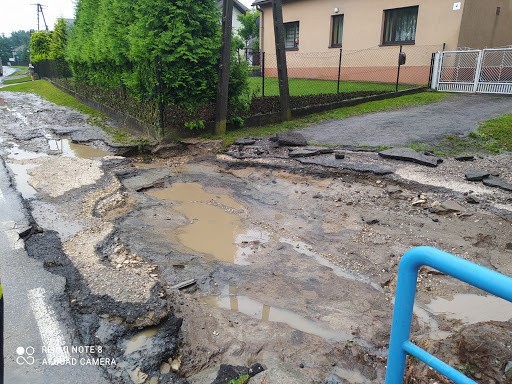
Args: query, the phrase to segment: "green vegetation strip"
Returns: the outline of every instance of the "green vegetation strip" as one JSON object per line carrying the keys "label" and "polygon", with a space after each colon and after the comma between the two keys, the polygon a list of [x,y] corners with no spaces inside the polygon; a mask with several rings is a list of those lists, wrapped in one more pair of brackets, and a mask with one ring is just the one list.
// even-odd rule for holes
{"label": "green vegetation strip", "polygon": [[31,81],[31,77],[29,76],[26,76],[18,78],[4,80],[3,83],[5,85],[15,84],[27,82]]}
{"label": "green vegetation strip", "polygon": [[106,123],[106,116],[97,110],[86,105],[78,100],[74,97],[64,92],[46,80],[38,80],[36,81],[8,86],[0,89],[0,91],[19,92],[23,92],[36,94],[49,101],[55,104],[75,109],[82,113],[90,116],[87,121],[91,124],[101,127],[105,132],[111,136],[114,141],[123,144],[141,145],[149,140],[146,138],[136,138],[130,134],[121,130],[110,127]]}
{"label": "green vegetation strip", "polygon": [[229,145],[239,138],[246,137],[262,137],[275,135],[277,133],[300,128],[326,120],[333,119],[343,119],[354,116],[375,112],[397,109],[412,106],[424,105],[436,102],[451,96],[447,93],[423,92],[410,95],[406,95],[399,97],[376,101],[372,101],[354,106],[341,108],[308,116],[290,121],[277,124],[260,127],[250,127],[228,132],[224,138],[224,146]]}
{"label": "green vegetation strip", "polygon": [[[302,79],[290,78],[289,82],[290,96],[297,96],[319,94],[333,94],[337,93],[337,80]],[[395,84],[386,83],[364,82],[352,82],[342,81],[340,84],[340,92],[373,91],[395,91]],[[265,96],[278,96],[279,92],[278,79],[266,77],[265,80]],[[262,90],[262,77],[248,77],[251,94],[257,96],[261,96]],[[399,85],[399,91],[416,87],[411,85]]]}
{"label": "green vegetation strip", "polygon": [[38,80],[33,82],[9,86],[1,89],[2,91],[31,93],[39,95],[43,98],[55,104],[72,108],[77,110],[92,117],[105,117],[100,112],[82,103],[72,96],[62,91],[46,80]]}
{"label": "green vegetation strip", "polygon": [[512,114],[506,114],[497,118],[481,123],[479,127],[465,136],[447,135],[437,142],[433,144],[416,143],[409,146],[416,151],[429,151],[439,156],[450,156],[480,154],[494,154],[506,151],[512,151]]}

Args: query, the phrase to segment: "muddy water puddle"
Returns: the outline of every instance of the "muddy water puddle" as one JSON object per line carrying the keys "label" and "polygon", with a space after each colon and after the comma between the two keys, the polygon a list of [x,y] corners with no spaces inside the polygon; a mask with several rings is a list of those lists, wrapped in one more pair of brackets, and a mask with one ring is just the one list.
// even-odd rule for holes
{"label": "muddy water puddle", "polygon": [[512,319],[512,303],[494,296],[483,296],[472,294],[455,294],[452,301],[439,297],[434,299],[426,306],[430,312],[437,315],[443,314],[450,319],[460,320],[466,324],[471,324],[493,320],[498,321],[507,321]]}
{"label": "muddy water puddle", "polygon": [[244,233],[244,227],[238,213],[244,209],[240,203],[225,194],[206,192],[199,183],[176,183],[167,188],[145,192],[150,196],[157,199],[170,201],[174,202],[173,209],[185,216],[190,223],[176,230],[165,231],[166,237],[172,241],[178,240],[180,244],[191,250],[214,257],[216,259],[232,263],[236,262],[238,249],[237,241]]}
{"label": "muddy water puddle", "polygon": [[124,353],[126,356],[138,350],[149,348],[151,345],[152,339],[157,335],[158,331],[158,327],[153,327],[144,330],[138,333],[126,342],[126,349]]}
{"label": "muddy water puddle", "polygon": [[236,294],[236,287],[228,286],[220,296],[209,296],[205,297],[205,302],[210,306],[241,313],[259,320],[270,322],[284,323],[297,330],[310,334],[318,336],[331,341],[345,341],[352,340],[353,336],[349,334],[333,330],[287,309],[270,306],[246,296]]}
{"label": "muddy water puddle", "polygon": [[110,155],[107,151],[102,150],[88,145],[75,143],[72,142],[68,139],[48,139],[48,145],[51,152],[64,155],[70,157],[76,157],[86,159],[90,159],[94,158],[103,157]]}

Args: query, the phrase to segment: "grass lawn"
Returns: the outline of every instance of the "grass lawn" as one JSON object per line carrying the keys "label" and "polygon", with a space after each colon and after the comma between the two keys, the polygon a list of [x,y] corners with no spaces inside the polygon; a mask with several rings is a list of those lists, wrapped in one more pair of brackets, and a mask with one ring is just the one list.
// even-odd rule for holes
{"label": "grass lawn", "polygon": [[451,96],[449,93],[426,92],[416,93],[417,94],[408,95],[382,100],[369,102],[349,107],[345,107],[308,116],[286,122],[260,127],[254,127],[244,128],[228,132],[224,138],[223,136],[224,145],[229,145],[238,138],[247,137],[261,137],[275,135],[276,133],[300,128],[329,119],[342,119],[353,116],[369,113],[397,109],[410,106],[424,105],[436,102]]}
{"label": "grass lawn", "polygon": [[477,129],[471,132],[466,136],[448,135],[444,137],[436,143],[428,145],[421,143],[412,144],[410,147],[418,151],[430,151],[439,156],[454,156],[466,154],[469,155],[481,153],[499,153],[505,151],[512,151],[512,114],[506,114],[497,118],[481,123]]}
{"label": "grass lawn", "polygon": [[94,109],[82,103],[72,96],[62,91],[46,80],[35,80],[37,81],[13,85],[2,88],[0,91],[19,92],[24,92],[36,94],[49,101],[55,104],[72,108],[93,117],[104,117],[101,113]]}
{"label": "grass lawn", "polygon": [[97,110],[86,105],[70,95],[62,91],[46,80],[37,80],[24,83],[8,86],[0,89],[0,92],[4,91],[13,92],[23,92],[36,94],[49,101],[55,104],[75,109],[89,116],[88,122],[92,124],[100,127],[116,141],[123,144],[138,144],[147,142],[147,138],[137,138],[128,133],[118,129],[108,126],[106,122],[106,116]]}
{"label": "grass lawn", "polygon": [[[290,78],[289,83],[290,95],[295,96],[317,94],[325,93],[329,94],[337,92],[337,80],[295,79]],[[340,84],[340,92],[369,91],[395,91],[395,84],[385,83],[361,82],[350,82],[342,81]],[[279,96],[278,82],[277,78],[265,78],[265,96]],[[256,96],[261,96],[262,86],[262,77],[249,77],[250,92]],[[415,87],[410,85],[399,85],[399,90],[409,89]]]}

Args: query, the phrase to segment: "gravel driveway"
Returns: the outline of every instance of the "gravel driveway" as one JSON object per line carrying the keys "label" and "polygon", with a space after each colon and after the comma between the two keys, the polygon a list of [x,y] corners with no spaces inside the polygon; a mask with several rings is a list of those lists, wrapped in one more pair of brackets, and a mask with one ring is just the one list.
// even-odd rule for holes
{"label": "gravel driveway", "polygon": [[356,116],[341,120],[332,120],[306,127],[300,131],[309,142],[321,144],[332,144],[356,146],[404,146],[416,142],[433,142],[449,134],[464,135],[477,128],[478,123],[491,119],[506,113],[512,113],[512,97],[504,96],[474,95],[453,95],[453,96],[432,104],[421,106],[411,107],[390,111],[373,113],[361,116]]}

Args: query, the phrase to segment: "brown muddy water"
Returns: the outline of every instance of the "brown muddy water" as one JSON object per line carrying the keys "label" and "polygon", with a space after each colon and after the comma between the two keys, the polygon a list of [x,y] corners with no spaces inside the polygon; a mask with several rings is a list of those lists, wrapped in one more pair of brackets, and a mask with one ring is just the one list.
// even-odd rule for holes
{"label": "brown muddy water", "polygon": [[[181,257],[183,252],[222,262],[202,264],[213,268],[213,278],[199,279],[205,273],[196,266],[203,262],[195,258],[179,272],[172,270],[173,283],[195,277],[198,282],[199,292],[182,294],[188,300],[180,308],[186,336],[185,373],[196,372],[213,363],[208,358],[226,350],[214,363],[254,359],[265,363],[269,356],[253,352],[261,349],[291,356],[286,361],[298,364],[303,360],[313,359],[319,372],[329,365],[328,358],[339,345],[357,345],[356,350],[367,350],[377,358],[385,352],[388,341],[397,263],[404,252],[415,245],[428,244],[476,259],[472,238],[478,238],[490,231],[506,236],[502,228],[490,229],[489,225],[502,226],[470,205],[465,216],[439,216],[411,204],[417,191],[402,190],[398,195],[381,180],[363,182],[298,176],[284,172],[248,168],[216,172],[216,168],[189,164],[186,169],[174,174],[170,187],[146,190],[144,194],[162,203],[148,211],[145,223],[166,237],[166,243]],[[419,280],[416,314],[419,328],[415,333],[436,340],[445,339],[456,331],[458,324],[467,322],[459,315],[460,323],[451,321],[450,313],[456,305],[434,308],[428,304],[432,297],[450,297],[454,292],[446,280],[434,275]],[[333,367],[333,374],[352,383],[372,382],[369,378],[381,375],[366,370],[368,365]],[[503,320],[493,308],[488,316],[474,321]],[[247,346],[236,360],[231,353],[239,344]],[[428,196],[432,201],[448,199],[429,192]],[[480,308],[479,296],[466,305]],[[202,355],[194,353],[199,349],[207,349]],[[494,254],[501,259],[502,251]]]}
{"label": "brown muddy water", "polygon": [[150,327],[138,333],[126,342],[126,349],[124,355],[128,355],[136,351],[143,349],[151,344],[151,339],[158,334],[158,327]]}
{"label": "brown muddy water", "polygon": [[89,159],[108,156],[109,152],[99,149],[89,145],[74,143],[67,139],[49,139],[48,143],[51,153],[59,153],[65,156],[82,158]]}
{"label": "brown muddy water", "polygon": [[238,212],[244,212],[243,206],[232,198],[221,193],[207,193],[199,183],[176,183],[167,188],[148,191],[147,195],[160,200],[167,200],[173,202],[173,209],[187,218],[190,222],[176,231],[170,230],[165,232],[166,237],[171,241],[177,240],[181,244],[189,249],[225,262],[235,263],[238,248],[236,242],[237,238],[244,233],[244,228]]}

